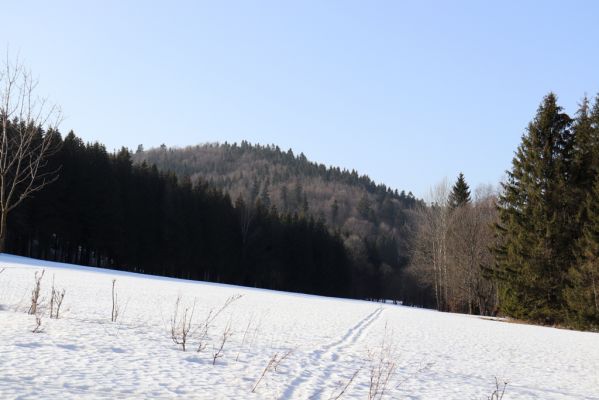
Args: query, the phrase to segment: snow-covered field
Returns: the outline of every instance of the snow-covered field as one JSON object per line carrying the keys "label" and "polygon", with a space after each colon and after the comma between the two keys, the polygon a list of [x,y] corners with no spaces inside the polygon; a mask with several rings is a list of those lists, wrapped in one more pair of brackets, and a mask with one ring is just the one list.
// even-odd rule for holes
{"label": "snow-covered field", "polygon": [[[58,264],[2,255],[0,266],[7,268],[0,275],[0,398],[62,399],[69,398],[125,398],[338,399],[366,399],[384,388],[383,399],[488,399],[495,387],[495,378],[508,383],[504,399],[599,399],[599,334],[530,326],[398,306],[179,280]],[[195,305],[192,334],[185,353],[170,338],[171,321],[178,296],[181,300],[180,317],[185,306]],[[45,273],[40,287],[45,309],[40,332],[32,333],[36,318],[27,314],[34,282],[34,273],[43,269]],[[241,295],[210,324],[206,349],[197,353],[202,325],[210,310],[218,310],[230,296]],[[47,308],[53,279],[57,289],[67,289],[59,320],[49,319]],[[121,311],[116,323],[111,322],[111,291],[114,278]],[[227,325],[231,326],[232,335],[213,366],[213,359]]]}

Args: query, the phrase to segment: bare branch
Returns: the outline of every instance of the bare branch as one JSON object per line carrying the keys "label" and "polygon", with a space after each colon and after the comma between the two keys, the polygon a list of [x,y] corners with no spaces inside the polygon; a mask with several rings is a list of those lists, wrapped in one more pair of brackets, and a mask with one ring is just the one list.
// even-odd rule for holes
{"label": "bare branch", "polygon": [[34,328],[30,331],[33,333],[38,333],[42,332],[42,327],[41,329],[42,321],[42,316],[40,313],[36,313],[35,316],[35,323]]}
{"label": "bare branch", "polygon": [[46,270],[42,270],[41,274],[37,270],[34,276],[35,282],[34,287],[32,291],[31,298],[31,304],[29,309],[28,314],[32,315],[37,314],[40,301],[41,281],[44,275],[45,271]]}
{"label": "bare branch", "polygon": [[330,399],[334,400],[338,400],[344,395],[355,379],[363,367],[359,367],[354,373],[346,383],[338,394],[334,397],[333,398],[334,394],[332,395],[331,395]]}
{"label": "bare branch", "polygon": [[171,338],[174,343],[181,346],[183,351],[186,351],[188,341],[191,336],[191,330],[194,312],[195,310],[195,300],[191,310],[187,307],[185,308],[182,316],[179,315],[181,297],[179,296],[176,301],[174,311],[171,320]]}
{"label": "bare branch", "polygon": [[285,352],[286,353],[280,354],[277,352],[271,357],[269,361],[258,380],[255,383],[251,391],[253,393],[255,392],[258,386],[268,372],[272,370],[276,372],[276,369],[281,363],[284,360],[293,352],[293,349],[290,349]]}
{"label": "bare branch", "polygon": [[215,365],[217,359],[222,357],[223,355],[223,351],[226,343],[230,338],[233,334],[232,326],[232,322],[230,318],[222,334],[221,338],[220,345],[218,348],[214,348],[213,357],[213,363],[211,364]]}
{"label": "bare branch", "polygon": [[111,322],[116,322],[120,313],[120,305],[118,302],[118,293],[117,295],[115,284],[116,286],[116,279],[112,279],[112,305],[111,318]]}
{"label": "bare branch", "polygon": [[368,400],[381,400],[384,396],[392,376],[395,374],[397,368],[395,350],[395,345],[393,341],[393,333],[388,331],[387,323],[385,326],[384,334],[379,347],[375,350],[370,352],[369,356],[370,366],[370,374]]}
{"label": "bare branch", "polygon": [[50,318],[59,319],[60,311],[61,306],[65,296],[66,290],[64,289],[61,291],[55,288],[54,281],[54,275],[53,277],[50,302]]}
{"label": "bare branch", "polygon": [[198,328],[200,331],[198,338],[198,343],[197,352],[202,352],[206,348],[207,344],[207,340],[209,331],[212,324],[219,315],[233,303],[243,296],[238,294],[228,297],[223,305],[218,310],[211,309],[202,323]]}
{"label": "bare branch", "polygon": [[15,62],[11,63],[7,54],[0,76],[0,252],[4,251],[8,213],[33,194],[56,180],[58,176],[58,169],[47,170],[49,158],[59,150],[60,142],[55,136],[62,118],[62,114],[58,106],[50,103],[46,98],[40,98],[35,94],[38,83],[17,57]]}
{"label": "bare branch", "polygon": [[495,389],[492,393],[488,398],[488,400],[502,400],[504,396],[508,382],[503,380],[502,384],[496,376],[495,379]]}

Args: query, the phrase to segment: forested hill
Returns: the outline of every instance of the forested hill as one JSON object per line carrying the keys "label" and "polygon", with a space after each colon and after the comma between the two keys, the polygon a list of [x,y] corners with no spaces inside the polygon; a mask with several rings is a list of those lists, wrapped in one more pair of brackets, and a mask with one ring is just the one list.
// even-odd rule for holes
{"label": "forested hill", "polygon": [[[327,225],[351,232],[358,230],[363,233],[370,232],[383,222],[390,229],[398,229],[405,220],[404,210],[413,208],[418,202],[411,193],[399,192],[381,184],[377,184],[366,175],[360,175],[354,170],[350,171],[309,161],[303,153],[295,155],[292,150],[284,151],[275,145],[260,146],[243,141],[239,144],[206,144],[181,148],[168,148],[164,145],[159,148],[136,152],[133,159],[140,164],[143,160],[150,165],[155,164],[160,169],[174,172],[181,177],[190,177],[193,183],[199,179],[210,182],[221,190],[228,192],[233,199],[243,196],[244,201],[251,203],[259,201],[267,208],[274,204],[280,212],[306,213],[326,221]],[[367,226],[355,227],[356,221],[365,222]]]}
{"label": "forested hill", "polygon": [[241,201],[250,205],[258,204],[267,208],[275,207],[281,213],[308,216],[325,221],[329,229],[340,232],[347,247],[353,255],[376,274],[389,274],[388,281],[395,281],[395,287],[401,279],[401,271],[409,262],[410,245],[409,241],[412,236],[413,211],[420,202],[412,194],[392,189],[382,184],[377,184],[366,175],[359,175],[355,170],[349,171],[312,162],[302,153],[296,156],[292,150],[284,151],[273,145],[253,145],[245,141],[240,144],[206,144],[181,148],[168,148],[164,146],[144,151],[140,147],[134,156],[134,162],[155,165],[161,170],[175,172],[181,179],[190,178],[192,182],[205,181],[229,194],[233,201]]}
{"label": "forested hill", "polygon": [[399,192],[381,184],[377,184],[366,175],[359,175],[355,170],[349,171],[310,162],[303,153],[296,156],[292,150],[283,151],[277,146],[252,145],[244,141],[240,144],[208,144],[178,148],[158,148],[136,152],[133,159],[138,163],[145,162],[150,165],[155,164],[159,169],[175,172],[180,178],[189,177],[194,182],[203,180],[228,193],[233,200],[242,197],[245,202],[251,204],[258,202],[268,208],[275,206],[280,212],[306,214],[325,221],[331,228],[338,228],[345,234],[355,233],[362,237],[374,237],[380,230],[399,236],[409,217],[408,212],[419,202],[411,193]]}

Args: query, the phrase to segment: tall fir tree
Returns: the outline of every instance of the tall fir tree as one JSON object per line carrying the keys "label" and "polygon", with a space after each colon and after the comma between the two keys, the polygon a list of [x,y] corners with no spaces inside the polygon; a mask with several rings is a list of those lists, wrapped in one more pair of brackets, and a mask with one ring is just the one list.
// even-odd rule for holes
{"label": "tall fir tree", "polygon": [[589,100],[585,97],[581,103],[572,126],[573,138],[573,153],[570,176],[571,176],[571,194],[576,201],[578,208],[577,225],[580,233],[587,220],[586,211],[586,198],[590,195],[599,167],[599,131],[596,125],[593,121],[593,114],[599,112],[596,108],[592,114]]}
{"label": "tall fir tree", "polygon": [[513,160],[513,165],[499,199],[499,212],[497,262],[499,277],[503,280],[500,294],[503,312],[514,317],[549,323],[561,322],[564,318],[563,292],[566,273],[573,257],[574,238],[571,229],[573,222],[572,199],[568,194],[572,152],[571,118],[557,105],[556,96],[551,92],[543,100],[534,119],[529,125]]}
{"label": "tall fir tree", "polygon": [[577,263],[571,267],[568,273],[569,284],[565,291],[565,296],[570,314],[570,323],[580,328],[599,328],[599,177],[595,183],[585,203],[585,213],[587,220],[584,226],[582,235],[577,244]]}
{"label": "tall fir tree", "polygon": [[466,205],[471,202],[471,195],[469,186],[466,181],[464,175],[460,172],[455,184],[452,188],[448,201],[450,208],[455,209]]}
{"label": "tall fir tree", "polygon": [[579,206],[576,225],[579,230],[579,238],[576,248],[576,260],[571,267],[568,274],[568,286],[565,291],[565,296],[569,312],[570,323],[580,328],[599,327],[599,95],[592,108],[587,98],[583,99],[573,128],[575,136],[573,175],[574,181],[573,193]]}

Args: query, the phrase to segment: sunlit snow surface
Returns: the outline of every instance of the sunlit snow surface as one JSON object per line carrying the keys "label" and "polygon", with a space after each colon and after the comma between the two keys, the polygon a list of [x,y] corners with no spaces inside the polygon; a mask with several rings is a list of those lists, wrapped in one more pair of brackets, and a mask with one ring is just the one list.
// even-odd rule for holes
{"label": "sunlit snow surface", "polygon": [[[336,399],[346,387],[340,398],[368,399],[373,365],[377,368],[382,340],[386,337],[387,354],[395,365],[383,398],[398,399],[488,399],[495,387],[495,378],[508,383],[504,399],[599,399],[599,334],[571,331],[486,320],[480,318],[397,306],[171,279],[45,262],[4,255],[0,257],[0,268],[7,268],[0,275],[0,398],[62,399],[69,398],[127,398]],[[184,304],[196,304],[194,316],[196,324],[200,323],[211,309],[218,309],[228,297],[237,294],[244,295],[214,320],[207,348],[198,354],[193,336],[185,353],[172,342],[169,331],[175,302],[180,295]],[[35,271],[46,271],[42,283],[42,295],[47,305],[53,278],[57,289],[67,289],[60,320],[43,317],[42,333],[32,333],[36,318],[27,314]],[[224,348],[223,356],[212,365],[212,355],[224,328],[230,321],[234,334]],[[111,322],[111,287],[114,278],[122,313],[116,323]],[[275,369],[270,368],[256,385],[272,356],[285,354],[290,353]]]}

